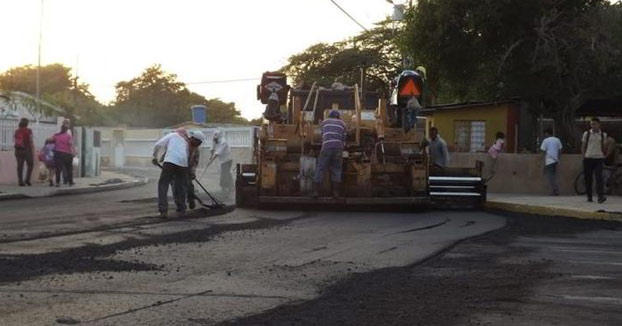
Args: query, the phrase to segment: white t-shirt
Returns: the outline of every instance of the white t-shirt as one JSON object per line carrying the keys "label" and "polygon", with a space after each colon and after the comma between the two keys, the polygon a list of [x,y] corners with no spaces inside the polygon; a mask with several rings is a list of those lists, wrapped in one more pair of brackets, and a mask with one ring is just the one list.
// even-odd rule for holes
{"label": "white t-shirt", "polygon": [[216,155],[217,153],[220,164],[225,163],[231,160],[232,160],[232,156],[231,151],[227,143],[223,141],[215,145],[214,154]]}
{"label": "white t-shirt", "polygon": [[188,167],[188,151],[189,149],[187,141],[181,136],[175,132],[172,132],[162,138],[156,142],[155,147],[166,147],[166,153],[164,157],[164,162],[168,162],[182,167]]}
{"label": "white t-shirt", "polygon": [[562,148],[561,141],[556,137],[550,136],[543,140],[540,149],[546,153],[545,158],[545,165],[548,165],[559,162],[559,154]]}
{"label": "white t-shirt", "polygon": [[[607,134],[601,131],[596,133],[591,129],[583,133],[582,140],[582,144],[585,148],[585,153],[584,157],[587,158],[601,159],[605,157],[603,151],[603,144],[606,144]],[[586,147],[586,143],[588,132],[590,133],[589,140]]]}

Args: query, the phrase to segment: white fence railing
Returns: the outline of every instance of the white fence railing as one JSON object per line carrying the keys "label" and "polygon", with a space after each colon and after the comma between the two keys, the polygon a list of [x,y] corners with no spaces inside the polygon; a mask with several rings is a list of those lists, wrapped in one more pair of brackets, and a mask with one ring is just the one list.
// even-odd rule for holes
{"label": "white fence railing", "polygon": [[[206,128],[201,130],[206,135],[206,140],[201,147],[204,148],[211,148],[213,141],[213,136],[218,129],[222,132],[225,139],[231,148],[253,148],[253,136],[257,127],[233,127],[231,128]],[[151,158],[153,151],[153,147],[157,139],[145,138],[136,139],[126,138],[123,142],[123,152],[125,157],[144,158]],[[101,144],[101,156],[108,159],[112,154],[114,150],[111,139],[103,138]],[[163,129],[163,135],[174,130],[171,129]]]}
{"label": "white fence railing", "polygon": [[[19,121],[12,119],[0,119],[0,151],[12,151],[14,148],[14,133],[18,126]],[[59,131],[56,124],[31,122],[28,126],[33,132],[35,148],[39,148],[43,146],[45,142],[45,139],[51,136]]]}

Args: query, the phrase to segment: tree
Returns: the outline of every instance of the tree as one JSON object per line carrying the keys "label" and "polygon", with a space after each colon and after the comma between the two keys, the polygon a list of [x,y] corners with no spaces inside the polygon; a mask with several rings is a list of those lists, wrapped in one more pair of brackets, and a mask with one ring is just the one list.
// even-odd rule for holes
{"label": "tree", "polygon": [[367,89],[383,91],[387,88],[388,82],[397,74],[400,63],[400,55],[393,41],[394,31],[391,27],[389,21],[379,23],[374,29],[364,32],[350,39],[332,44],[320,43],[311,46],[304,51],[290,57],[287,64],[281,70],[293,79],[298,84],[303,82],[309,85],[315,82],[324,87],[330,87],[332,83],[336,81],[350,85],[360,82],[360,68],[364,66],[367,68]]}
{"label": "tree", "polygon": [[119,121],[131,126],[148,127],[165,127],[189,120],[190,114],[189,110],[192,105],[202,104],[208,106],[208,118],[210,122],[231,123],[248,123],[240,115],[240,111],[236,109],[234,103],[225,103],[216,98],[208,100],[199,94],[189,91],[184,83],[177,80],[177,75],[163,71],[161,65],[153,65],[145,70],[141,75],[128,81],[122,81],[116,84],[116,100],[112,110]]}
{"label": "tree", "polygon": [[[65,114],[83,125],[102,125],[102,122],[107,120],[104,115],[105,110],[103,105],[96,100],[89,90],[89,85],[83,83],[77,84],[71,74],[71,68],[66,67],[61,64],[51,64],[40,67],[40,89],[41,99],[65,109]],[[19,91],[32,95],[36,95],[36,79],[37,67],[30,65],[12,68],[0,75],[0,89],[7,91]],[[81,118],[76,120],[76,116]]]}
{"label": "tree", "polygon": [[551,115],[559,121],[566,139],[573,139],[574,113],[585,98],[597,96],[611,96],[622,80],[622,4],[612,5],[602,0],[466,0],[460,1],[420,0],[409,12],[399,40],[402,50],[412,55],[416,62],[428,68],[428,87],[435,103],[499,98],[520,97],[530,102],[537,112]]}

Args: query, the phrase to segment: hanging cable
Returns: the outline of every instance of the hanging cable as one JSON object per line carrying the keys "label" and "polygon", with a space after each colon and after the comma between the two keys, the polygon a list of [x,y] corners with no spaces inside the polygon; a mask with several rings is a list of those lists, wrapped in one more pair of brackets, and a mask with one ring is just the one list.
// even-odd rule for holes
{"label": "hanging cable", "polygon": [[353,21],[363,29],[366,31],[370,31],[367,28],[360,23],[352,16],[337,3],[333,0],[329,0],[338,8]]}

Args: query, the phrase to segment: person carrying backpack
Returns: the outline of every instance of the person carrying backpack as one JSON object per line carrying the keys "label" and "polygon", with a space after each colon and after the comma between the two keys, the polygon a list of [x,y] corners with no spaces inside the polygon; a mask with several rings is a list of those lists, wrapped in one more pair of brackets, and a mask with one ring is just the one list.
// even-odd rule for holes
{"label": "person carrying backpack", "polygon": [[55,145],[55,141],[53,137],[51,137],[46,140],[44,147],[41,150],[39,154],[39,161],[44,163],[46,167],[48,174],[48,179],[50,187],[54,186],[54,179],[56,166],[54,156]]}
{"label": "person carrying backpack", "polygon": [[595,175],[598,198],[598,203],[602,203],[606,201],[606,197],[604,196],[603,169],[604,160],[607,155],[605,144],[607,136],[600,128],[600,120],[597,118],[592,118],[590,124],[591,128],[589,130],[585,131],[582,137],[582,148],[584,175],[587,198],[588,202],[592,202],[593,192],[592,187],[594,175]]}
{"label": "person carrying backpack", "polygon": [[[18,128],[14,134],[15,155],[17,162],[17,166],[18,182],[19,186],[31,186],[31,181],[30,183],[34,162],[34,151],[33,134],[32,130],[28,128],[29,120],[26,118],[22,118],[19,123]],[[26,178],[24,179],[23,173],[24,163],[26,163],[27,167]]]}

